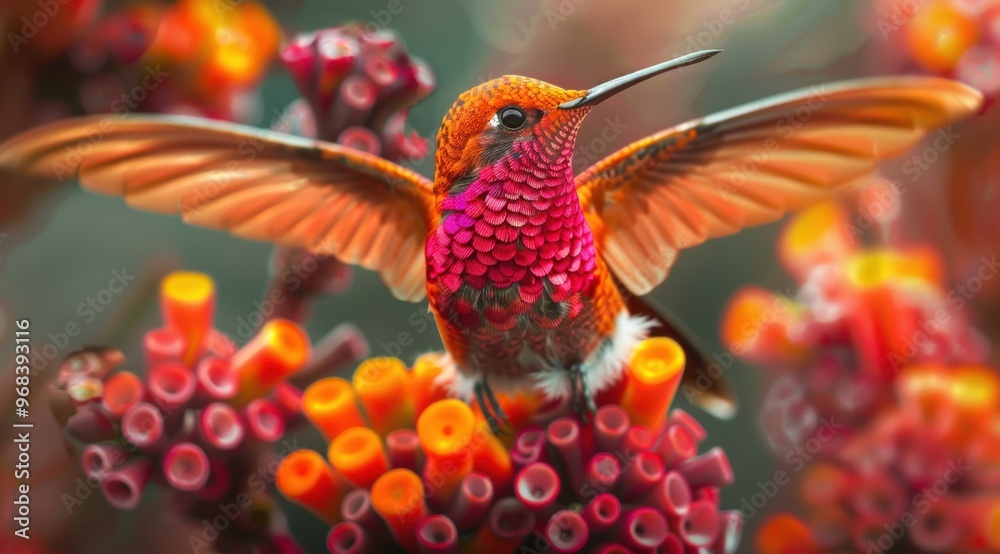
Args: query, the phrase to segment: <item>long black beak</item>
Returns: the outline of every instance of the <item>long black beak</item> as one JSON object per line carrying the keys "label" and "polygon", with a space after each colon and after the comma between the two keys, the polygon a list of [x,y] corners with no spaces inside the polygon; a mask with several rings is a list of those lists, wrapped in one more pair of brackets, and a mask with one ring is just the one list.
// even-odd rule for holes
{"label": "long black beak", "polygon": [[571,109],[594,105],[632,86],[662,73],[697,63],[708,59],[723,51],[717,49],[696,52],[643,69],[598,85],[588,90],[584,96],[564,103],[558,106],[561,109]]}

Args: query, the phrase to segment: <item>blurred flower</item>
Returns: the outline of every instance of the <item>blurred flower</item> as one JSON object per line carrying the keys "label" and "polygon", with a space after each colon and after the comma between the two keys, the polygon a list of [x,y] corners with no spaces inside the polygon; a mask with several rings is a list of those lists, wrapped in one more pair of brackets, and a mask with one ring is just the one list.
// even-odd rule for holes
{"label": "blurred flower", "polygon": [[[121,101],[126,83],[135,79],[137,69],[133,63],[151,41],[156,31],[156,20],[132,21],[125,13],[98,18],[102,2],[91,0],[68,0],[54,4],[21,0],[0,5],[0,29],[9,45],[0,56],[0,82],[4,83],[5,98],[0,104],[0,140],[32,126],[76,114],[106,111],[105,107],[115,101],[127,108]],[[69,190],[60,183],[24,176],[9,170],[0,170],[0,194],[5,200],[0,210],[0,222],[5,223],[5,233],[0,244],[0,265],[4,264],[9,253],[34,237]]]}
{"label": "blurred flower", "polygon": [[122,96],[127,83],[142,78],[142,70],[132,65],[152,42],[157,26],[155,9],[150,7],[139,18],[140,8],[101,16],[102,1],[71,0],[59,4],[52,15],[38,2],[16,2],[0,8],[0,28],[10,43],[12,55],[0,56],[0,74],[7,85],[9,95],[1,107],[4,116],[0,122],[0,137],[4,138],[30,126],[79,113],[92,113],[107,110],[105,105]]}
{"label": "blurred flower", "polygon": [[[1000,167],[997,156],[996,129],[1000,121],[1000,112],[989,101],[981,115],[950,128],[904,161],[890,177],[906,195],[896,199],[901,215],[892,226],[894,242],[919,242],[935,246],[944,258],[953,279],[958,282],[975,279],[986,261],[995,256],[1000,246],[1000,232],[995,215],[1000,207]],[[866,56],[880,73],[931,73],[957,79],[981,90],[992,100],[1000,91],[1000,3],[996,0],[876,0],[861,15],[869,25],[869,32],[882,38],[889,46],[875,39],[872,55]],[[1000,328],[991,315],[1000,297],[1000,282],[989,279],[982,284],[984,291],[976,291],[977,305],[983,332],[992,339],[998,336]],[[928,181],[928,186],[911,186],[921,180]],[[947,213],[940,209],[947,204]]]}
{"label": "blurred flower", "polygon": [[[75,115],[106,113],[123,114],[141,112],[178,113],[244,122],[255,116],[254,92],[277,49],[281,29],[261,4],[251,1],[182,0],[175,4],[141,3],[101,15],[101,0],[60,0],[56,3],[20,0],[0,5],[0,28],[11,48],[0,55],[0,82],[4,83],[5,97],[0,106],[0,141],[32,126]],[[0,243],[0,266],[9,252],[33,238],[68,191],[61,183],[43,181],[0,170],[0,192],[6,200],[0,210],[0,220],[15,230]]]}
{"label": "blurred flower", "polygon": [[5,36],[15,54],[27,51],[32,55],[42,59],[51,59],[62,55],[69,46],[87,32],[95,22],[103,4],[102,0],[66,0],[57,6],[46,5],[30,0],[16,0],[6,3],[2,9],[6,16],[5,23],[9,29]]}
{"label": "blurred flower", "polygon": [[150,65],[161,64],[170,75],[170,86],[159,90],[149,101],[154,111],[184,113],[218,119],[247,120],[252,112],[247,105],[247,94],[254,90],[264,76],[272,59],[277,55],[281,32],[279,26],[264,6],[253,0],[241,2],[222,2],[215,0],[179,0],[176,4],[163,11],[156,38],[143,59]]}
{"label": "blurred flower", "polygon": [[[250,332],[273,320],[287,320],[303,326],[308,318],[312,301],[319,295],[344,293],[352,283],[352,268],[333,257],[318,255],[302,249],[275,247],[268,265],[270,280],[261,302],[267,309],[257,313],[258,319],[248,318],[247,326],[241,325],[237,332],[241,334]],[[349,365],[369,355],[369,345],[357,327],[345,322],[333,328],[317,342],[312,356],[304,369],[291,378],[297,384],[308,384],[318,378],[336,373]]]}
{"label": "blurred flower", "polygon": [[[434,79],[427,64],[408,55],[400,38],[390,30],[367,31],[361,24],[351,24],[296,36],[281,49],[281,58],[297,85],[302,98],[292,103],[271,127],[275,130],[339,143],[399,163],[418,161],[428,154],[428,142],[414,132],[406,133],[406,119],[409,108],[430,93],[434,87]],[[265,296],[278,295],[286,299],[271,317],[285,317],[301,323],[307,320],[309,302],[318,295],[343,291],[351,282],[352,268],[331,256],[319,256],[304,250],[276,247],[271,260],[271,281]]]}
{"label": "blurred flower", "polygon": [[806,509],[803,516],[772,515],[757,533],[756,547],[765,554],[828,552],[947,552],[998,551],[1000,544],[1000,373],[983,365],[989,347],[964,316],[966,285],[945,289],[944,270],[939,256],[928,248],[863,248],[856,246],[851,225],[840,205],[830,202],[796,215],[784,230],[779,243],[779,258],[801,286],[795,299],[758,288],[745,289],[732,300],[725,315],[722,334],[732,353],[764,367],[767,392],[761,416],[773,450],[798,454],[793,482]]}
{"label": "blurred flower", "polygon": [[[267,489],[277,462],[270,446],[279,444],[283,456],[294,448],[283,440],[286,430],[300,421],[300,391],[286,381],[305,367],[311,352],[307,335],[288,320],[271,320],[246,344],[239,348],[213,326],[215,303],[214,283],[202,273],[175,272],[164,279],[159,293],[164,326],[146,333],[143,344],[145,376],[117,369],[126,361],[119,351],[93,348],[70,356],[62,365],[50,397],[52,411],[70,439],[82,446],[81,461],[85,475],[98,484],[107,502],[121,509],[135,508],[150,481],[171,490],[175,507],[205,527],[188,539],[191,547],[235,551],[252,545],[267,552],[294,552],[294,543],[287,534],[282,513]],[[344,333],[342,340],[349,344],[354,338]]]}
{"label": "blurred flower", "polygon": [[829,202],[796,215],[785,228],[779,244],[779,258],[801,286],[796,298],[754,287],[746,288],[731,300],[723,319],[722,340],[734,354],[766,368],[767,391],[761,416],[773,450],[782,452],[804,442],[831,420],[846,427],[818,447],[827,452],[839,451],[855,432],[868,426],[870,418],[892,403],[895,379],[902,368],[919,363],[975,363],[985,359],[988,349],[981,336],[971,327],[957,304],[957,290],[945,290],[940,258],[928,248],[861,248],[856,246],[851,225],[839,205]]}
{"label": "blurred flower", "polygon": [[299,111],[305,115],[299,127],[301,133],[355,148],[398,163],[425,157],[428,150],[427,141],[414,133],[404,133],[408,109],[431,92],[435,84],[433,75],[425,62],[409,56],[400,38],[390,30],[367,31],[361,24],[352,24],[295,36],[281,51],[282,60],[294,79],[308,109]]}
{"label": "blurred flower", "polygon": [[762,527],[757,539],[758,550],[765,554],[800,552],[1000,552],[1000,380],[995,369],[972,365],[947,366],[936,364],[910,366],[902,371],[895,388],[898,403],[875,419],[873,423],[848,442],[840,453],[812,464],[799,479],[798,494],[805,508],[802,520],[788,516],[774,516]]}
{"label": "blurred flower", "polygon": [[259,83],[276,53],[281,29],[263,6],[253,1],[231,3],[208,0],[181,0],[175,4],[142,3],[101,15],[101,1],[73,0],[59,2],[55,14],[50,16],[39,2],[20,2],[8,9],[5,34],[11,42],[15,55],[0,58],[0,71],[17,93],[5,107],[13,116],[4,122],[3,137],[38,123],[81,113],[167,112],[196,114],[219,119],[247,120],[247,96]]}
{"label": "blurred flower", "polygon": [[441,358],[436,354],[423,355],[409,369],[396,358],[372,358],[360,364],[351,382],[336,377],[318,381],[304,391],[302,411],[330,442],[327,455],[303,449],[287,456],[278,469],[276,482],[280,492],[332,526],[326,545],[332,553],[405,551],[452,552],[459,547],[487,552],[518,552],[523,547],[560,552],[665,551],[735,552],[743,523],[736,512],[719,512],[719,490],[734,480],[727,456],[718,447],[698,456],[698,444],[706,439],[705,430],[685,411],[667,411],[679,384],[685,361],[682,349],[672,339],[654,338],[644,341],[633,354],[624,380],[597,400],[602,404],[591,422],[566,415],[566,401],[543,403],[539,397],[499,395],[516,435],[493,436],[479,409],[446,397],[446,384],[440,382]]}
{"label": "blurred flower", "polygon": [[955,149],[952,153],[946,177],[949,186],[943,187],[942,200],[947,203],[950,226],[937,226],[936,233],[921,226],[918,221],[910,221],[912,227],[923,232],[926,239],[937,241],[950,257],[949,265],[953,268],[957,280],[969,281],[971,291],[966,292],[962,300],[970,300],[973,293],[977,302],[970,304],[980,315],[981,327],[994,344],[1000,339],[1000,323],[995,316],[1000,299],[1000,279],[995,279],[997,265],[994,261],[1000,249],[1000,222],[996,216],[1000,211],[1000,145],[996,140],[996,130],[1000,124],[1000,110],[994,108],[971,125],[962,128],[963,147]]}
{"label": "blurred flower", "polygon": [[904,54],[904,59],[922,70],[959,79],[990,94],[1000,93],[1000,4],[994,0],[878,0],[872,3],[873,9],[865,15],[875,20],[873,31]]}

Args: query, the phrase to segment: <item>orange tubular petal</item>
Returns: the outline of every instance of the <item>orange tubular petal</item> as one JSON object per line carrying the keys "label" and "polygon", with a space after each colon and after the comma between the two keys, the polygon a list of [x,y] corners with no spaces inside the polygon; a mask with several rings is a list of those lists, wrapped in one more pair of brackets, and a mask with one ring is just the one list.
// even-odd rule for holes
{"label": "orange tubular petal", "polygon": [[847,276],[850,283],[857,288],[864,290],[882,287],[900,288],[905,287],[922,291],[930,291],[941,287],[943,271],[939,257],[931,249],[914,247],[906,251],[883,249],[874,249],[858,253],[850,258],[847,263]]}
{"label": "orange tubular petal", "polygon": [[173,62],[182,62],[188,60],[197,59],[198,52],[202,48],[210,30],[205,24],[197,19],[185,3],[179,3],[163,13],[155,40],[148,52],[149,57],[153,59],[163,59]]}
{"label": "orange tubular petal", "polygon": [[215,90],[231,88],[239,89],[251,85],[259,76],[259,61],[253,57],[253,53],[247,49],[245,45],[238,43],[216,44],[201,70],[199,77],[199,86],[204,93],[209,93],[214,86]]}
{"label": "orange tubular petal", "polygon": [[627,380],[621,404],[629,414],[633,424],[642,425],[658,431],[679,386],[686,360],[682,347],[674,340],[664,337],[654,337],[642,341],[633,352],[629,364]]}
{"label": "orange tubular petal", "polygon": [[954,405],[951,399],[951,383],[947,376],[944,368],[936,365],[907,366],[900,374],[896,384],[896,389],[900,399],[901,407],[925,429],[938,429],[944,425],[949,425],[952,418]]}
{"label": "orange tubular petal", "polygon": [[173,272],[163,279],[160,290],[161,309],[166,327],[174,329],[184,337],[186,349],[181,361],[191,368],[202,353],[205,337],[213,325],[216,295],[214,282],[206,274],[191,272]]}
{"label": "orange tubular petal", "polygon": [[201,5],[199,16],[211,27],[213,34],[206,43],[206,55],[198,79],[198,85],[204,93],[209,94],[220,89],[244,89],[252,86],[260,80],[270,61],[276,55],[280,32],[276,23],[265,8],[255,2],[246,2],[224,13],[213,13]]}
{"label": "orange tubular petal", "polygon": [[434,403],[423,412],[417,422],[417,433],[427,458],[424,470],[424,479],[433,496],[443,502],[450,500],[465,476],[473,471],[474,465],[473,448],[471,443],[476,429],[476,422],[471,408],[465,403],[456,399],[446,399]]}
{"label": "orange tubular petal", "polygon": [[236,403],[243,404],[267,394],[280,382],[303,367],[308,359],[310,350],[308,338],[299,326],[289,320],[275,319],[265,324],[258,334],[232,356],[231,365],[240,385]]}
{"label": "orange tubular petal", "polygon": [[955,409],[955,419],[952,438],[960,444],[964,444],[975,437],[983,435],[988,431],[988,427],[994,423],[1000,407],[1000,378],[993,369],[980,366],[964,366],[953,369],[949,374],[950,382],[948,391]]}
{"label": "orange tubular petal", "polygon": [[129,372],[123,372],[112,375],[105,381],[102,402],[106,411],[118,419],[130,408],[143,400],[144,386],[142,380],[134,374]]}
{"label": "orange tubular petal", "polygon": [[939,289],[943,289],[945,285],[945,271],[941,257],[935,248],[924,246],[912,246],[900,251],[902,255],[898,263],[898,270],[900,274],[926,283]]}
{"label": "orange tubular petal", "polygon": [[957,552],[995,552],[1000,551],[1000,499],[985,495],[957,503],[956,507],[959,511],[960,516],[968,525],[965,535],[951,550]]}
{"label": "orange tubular petal", "polygon": [[763,524],[756,536],[756,551],[761,554],[809,554],[821,552],[807,526],[801,520],[789,515],[781,514],[771,518]]}
{"label": "orange tubular petal", "polygon": [[339,434],[329,447],[328,456],[329,460],[335,469],[349,481],[358,487],[367,488],[371,487],[378,477],[389,470],[388,459],[381,438],[373,431],[366,427],[352,427]]}
{"label": "orange tubular petal", "polygon": [[[511,426],[514,430],[518,430],[530,423],[533,416],[535,416],[545,403],[549,401],[544,395],[527,392],[520,392],[512,396],[505,394],[498,395],[498,400],[504,413],[511,424]],[[509,438],[513,441],[513,435]]]}
{"label": "orange tubular petal", "polygon": [[281,37],[281,31],[278,24],[267,9],[258,2],[246,2],[235,15],[235,25],[247,35],[254,38],[250,46],[258,53],[261,70],[265,69],[267,61],[276,55]]}
{"label": "orange tubular petal", "polygon": [[447,390],[436,381],[443,371],[440,354],[424,354],[417,358],[410,373],[411,388],[414,399],[416,413],[420,415],[426,407],[439,400],[447,398]]}
{"label": "orange tubular petal", "polygon": [[371,502],[374,509],[389,527],[398,542],[410,551],[414,551],[416,547],[415,531],[419,523],[428,513],[424,495],[424,486],[419,476],[407,469],[394,469],[385,473],[376,480],[371,489]]}
{"label": "orange tubular petal", "polygon": [[849,266],[850,282],[857,287],[860,307],[853,316],[856,322],[851,326],[863,356],[871,366],[888,366],[892,373],[911,362],[919,351],[920,342],[940,330],[946,331],[947,321],[940,318],[943,311],[936,311],[932,319],[921,310],[928,297],[943,303],[945,299],[941,283],[940,261],[934,256],[928,256],[926,251],[914,249],[907,253],[886,251],[875,251],[863,256]]}
{"label": "orange tubular petal", "polygon": [[801,309],[792,299],[774,294],[764,289],[755,287],[748,287],[739,291],[730,301],[724,313],[721,329],[722,340],[726,348],[737,356],[760,362],[784,361],[797,359],[805,353],[805,348],[789,339],[789,327],[795,324],[801,315]]}
{"label": "orange tubular petal", "polygon": [[320,454],[314,451],[303,449],[291,453],[282,460],[275,475],[276,486],[285,497],[309,510],[331,526],[340,521],[340,504],[344,492],[342,484],[338,481],[333,469]]}
{"label": "orange tubular petal", "polygon": [[980,512],[983,516],[980,528],[984,535],[987,546],[992,549],[1000,549],[1000,501],[993,500],[988,508]]}
{"label": "orange tubular petal", "polygon": [[304,392],[302,400],[302,409],[306,416],[328,441],[333,441],[346,429],[365,425],[358,406],[356,397],[350,383],[342,378],[331,377],[319,380],[310,385]]}
{"label": "orange tubular petal", "polygon": [[486,475],[492,481],[495,490],[505,490],[507,485],[513,480],[513,467],[509,449],[490,431],[487,423],[483,420],[477,420],[476,429],[472,437],[473,461],[474,469]]}
{"label": "orange tubular petal", "polygon": [[354,388],[372,428],[384,437],[390,431],[401,428],[412,428],[415,415],[413,398],[409,391],[409,381],[405,365],[397,358],[371,358],[360,365],[355,372],[353,379]]}
{"label": "orange tubular petal", "polygon": [[928,5],[920,7],[906,25],[906,37],[912,58],[928,70],[943,72],[953,70],[959,60],[966,51],[979,41],[979,24],[973,17],[965,15],[960,9],[949,2],[935,1]]}
{"label": "orange tubular petal", "polygon": [[859,253],[849,259],[846,268],[847,282],[858,296],[858,306],[851,314],[851,331],[862,361],[867,367],[882,371],[895,372],[912,359],[916,352],[914,342],[923,333],[922,327],[929,324],[918,308],[921,296],[933,295],[944,301],[941,287],[942,271],[940,261],[936,254],[927,249],[915,248],[905,252],[886,249],[876,249]]}
{"label": "orange tubular petal", "polygon": [[1000,378],[995,371],[987,367],[979,366],[962,366],[952,370],[949,376],[951,380],[950,393],[960,411],[971,416],[981,417],[984,423],[988,421],[989,416],[997,413],[1000,408]]}
{"label": "orange tubular petal", "polygon": [[843,210],[837,202],[829,201],[817,205],[794,215],[784,228],[779,239],[778,248],[779,258],[787,270],[801,281],[814,266],[839,262],[856,249],[844,231],[846,220]]}
{"label": "orange tubular petal", "polygon": [[846,472],[833,463],[820,462],[807,469],[799,486],[800,495],[803,501],[809,505],[820,507],[836,504],[844,499],[850,489],[850,478]]}

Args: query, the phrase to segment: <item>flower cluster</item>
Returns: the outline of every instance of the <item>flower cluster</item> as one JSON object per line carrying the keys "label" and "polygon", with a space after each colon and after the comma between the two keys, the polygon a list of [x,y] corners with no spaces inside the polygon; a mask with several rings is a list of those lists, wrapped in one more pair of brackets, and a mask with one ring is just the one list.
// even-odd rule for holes
{"label": "flower cluster", "polygon": [[840,431],[815,443],[814,451],[835,452],[859,429],[867,427],[871,418],[894,401],[893,386],[900,369],[918,363],[980,362],[986,355],[986,344],[956,306],[964,290],[945,291],[940,263],[935,253],[925,249],[858,248],[842,208],[829,202],[797,215],[784,230],[778,253],[787,270],[802,284],[797,299],[754,287],[739,292],[731,301],[723,318],[723,341],[734,354],[766,368],[767,392],[761,416],[773,450],[784,452],[811,439],[825,424],[836,423]]}
{"label": "flower cluster", "polygon": [[246,94],[253,91],[264,76],[272,59],[277,55],[281,34],[278,24],[263,5],[253,0],[238,2],[221,2],[214,0],[180,0],[159,13],[159,32],[143,59],[150,66],[163,66],[163,71],[170,73],[169,86],[158,88],[147,103],[151,111],[181,113],[237,121],[247,118],[252,111]]}
{"label": "flower cluster", "polygon": [[95,24],[102,4],[102,0],[68,0],[53,10],[36,2],[24,1],[9,2],[4,7],[5,22],[5,36],[15,54],[26,52],[35,57],[43,59],[51,59],[59,56],[90,27]]}
{"label": "flower cluster", "polygon": [[327,455],[303,449],[287,456],[278,469],[276,483],[281,493],[333,526],[326,545],[333,553],[405,551],[451,552],[460,546],[490,552],[518,552],[523,547],[560,552],[700,551],[733,553],[739,541],[742,521],[736,512],[719,512],[719,490],[734,479],[727,457],[718,447],[698,456],[698,445],[707,437],[704,429],[682,410],[668,411],[686,362],[681,348],[669,338],[651,338],[641,343],[632,356],[624,380],[598,400],[602,404],[591,422],[567,414],[566,402],[543,403],[538,396],[500,396],[499,400],[516,434],[495,437],[479,411],[458,400],[448,398],[439,377],[442,371],[440,355],[422,355],[410,369],[396,358],[372,358],[359,365],[352,382],[334,377],[318,381],[305,390],[302,404],[305,415],[330,442]]}
{"label": "flower cluster", "polygon": [[[864,12],[864,22],[878,26],[870,31],[885,40],[872,40],[873,54],[865,58],[873,64],[872,71],[879,74],[931,73],[960,80],[982,91],[987,97],[986,106],[979,115],[947,129],[921,152],[915,152],[899,167],[886,170],[895,182],[891,194],[875,204],[895,204],[887,232],[890,241],[933,245],[946,258],[949,271],[958,276],[976,274],[985,265],[991,270],[996,264],[990,260],[998,250],[998,221],[995,215],[1000,205],[1000,196],[992,194],[1000,169],[995,130],[1000,123],[1000,112],[990,107],[1000,91],[1000,3],[996,0],[875,0]],[[1000,300],[999,280],[985,279],[983,290],[978,292],[970,311],[979,311],[984,315],[979,329],[995,343],[998,332],[989,315]],[[898,194],[910,183],[925,176],[932,176],[948,186],[924,186],[907,188],[905,196]],[[940,209],[947,205],[947,214]]]}
{"label": "flower cluster", "polygon": [[73,0],[60,3],[54,14],[47,13],[37,1],[14,4],[7,34],[16,53],[26,52],[32,60],[26,64],[5,64],[1,71],[18,73],[10,80],[32,87],[37,104],[27,125],[80,113],[168,112],[192,114],[237,121],[248,116],[245,94],[257,86],[277,50],[281,30],[266,9],[257,2],[222,3],[209,0],[181,0],[172,6],[146,2],[101,15],[101,1]]}
{"label": "flower cluster", "polygon": [[[15,56],[6,57],[0,65],[0,74],[8,85],[12,100],[0,128],[0,136],[6,137],[26,127],[78,113],[94,113],[106,111],[114,100],[119,100],[125,88],[124,80],[134,81],[139,70],[131,65],[141,57],[156,36],[156,19],[138,17],[139,10],[100,16],[101,4],[99,0],[71,0],[62,3],[50,14],[39,2],[19,1],[4,8],[4,21],[0,26]],[[131,109],[126,105],[118,102],[119,111]]]}
{"label": "flower cluster", "polygon": [[[285,552],[294,545],[284,528],[284,521],[274,497],[267,491],[278,462],[270,447],[283,439],[289,426],[301,421],[301,391],[286,380],[307,367],[311,351],[308,338],[296,324],[278,318],[268,322],[243,346],[238,348],[226,335],[213,328],[215,294],[214,283],[203,274],[176,271],[162,281],[160,295],[163,326],[145,333],[143,344],[145,375],[117,369],[126,361],[118,350],[91,349],[71,355],[62,365],[51,398],[52,409],[70,439],[81,446],[82,469],[109,503],[123,510],[135,507],[148,483],[157,482],[172,492],[183,513],[204,524],[201,535],[189,538],[193,548],[208,546],[230,552],[251,544],[268,552]],[[343,348],[360,339],[341,333]],[[282,443],[283,455],[294,448]]]}
{"label": "flower cluster", "polygon": [[408,108],[433,91],[435,81],[429,67],[422,61],[408,55],[399,37],[387,29],[369,32],[362,24],[352,24],[298,36],[284,47],[279,55],[297,84],[303,100],[290,107],[291,112],[299,115],[298,132],[342,144],[398,162],[425,157],[428,149],[426,140],[413,133],[406,134],[405,127]]}
{"label": "flower cluster", "polygon": [[877,0],[873,4],[878,34],[902,51],[905,57],[924,70],[959,79],[988,93],[1000,93],[1000,4],[993,0]]}
{"label": "flower cluster", "polygon": [[757,550],[769,554],[797,552],[937,552],[996,551],[1000,542],[1000,373],[982,364],[987,355],[987,345],[961,312],[974,281],[945,290],[939,258],[929,249],[858,248],[842,208],[831,202],[799,214],[786,226],[778,250],[785,267],[802,283],[796,300],[756,288],[741,291],[730,304],[723,325],[724,340],[735,354],[765,367],[768,390],[761,415],[773,449],[800,453],[795,486],[807,516],[775,515],[764,524],[757,537]]}
{"label": "flower cluster", "polygon": [[[101,0],[10,0],[0,5],[0,28],[14,55],[0,56],[0,82],[5,83],[6,101],[0,104],[0,140],[37,125],[76,115],[109,113],[120,114],[144,112],[188,114],[235,121],[248,121],[256,111],[254,92],[278,46],[279,28],[266,10],[255,1],[183,0],[172,5],[139,1],[119,10],[101,14]],[[4,217],[22,229],[0,244],[0,265],[9,253],[32,237],[57,204],[43,200],[64,195],[68,189],[61,182],[34,179],[0,167],[0,187],[6,190]]]}
{"label": "flower cluster", "polygon": [[[426,64],[408,55],[400,38],[389,30],[369,31],[359,23],[296,36],[282,48],[281,58],[297,84],[302,98],[290,104],[272,127],[278,131],[323,139],[377,155],[397,163],[419,160],[427,155],[427,141],[413,132],[405,133],[408,109],[434,89],[434,78]],[[352,268],[330,256],[318,256],[305,250],[277,247],[271,260],[271,282],[266,296],[279,295],[285,299],[275,316],[302,322],[307,318],[310,301],[320,294],[341,291],[350,283]]]}
{"label": "flower cluster", "polygon": [[1000,550],[1000,379],[995,369],[972,365],[948,366],[929,364],[911,366],[903,370],[895,386],[899,404],[877,417],[869,427],[852,439],[838,455],[814,464],[803,475],[797,491],[805,508],[803,520],[783,514],[768,521],[758,537],[758,551],[768,554],[787,552],[995,552]]}

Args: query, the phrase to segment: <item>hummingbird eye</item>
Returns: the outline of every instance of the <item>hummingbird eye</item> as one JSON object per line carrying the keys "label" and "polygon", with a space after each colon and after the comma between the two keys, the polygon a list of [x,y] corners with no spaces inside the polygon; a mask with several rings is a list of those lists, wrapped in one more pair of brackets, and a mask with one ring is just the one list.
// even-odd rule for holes
{"label": "hummingbird eye", "polygon": [[498,113],[498,119],[502,126],[508,130],[515,131],[522,129],[525,125],[527,121],[527,115],[521,108],[514,106],[509,106],[501,109]]}

